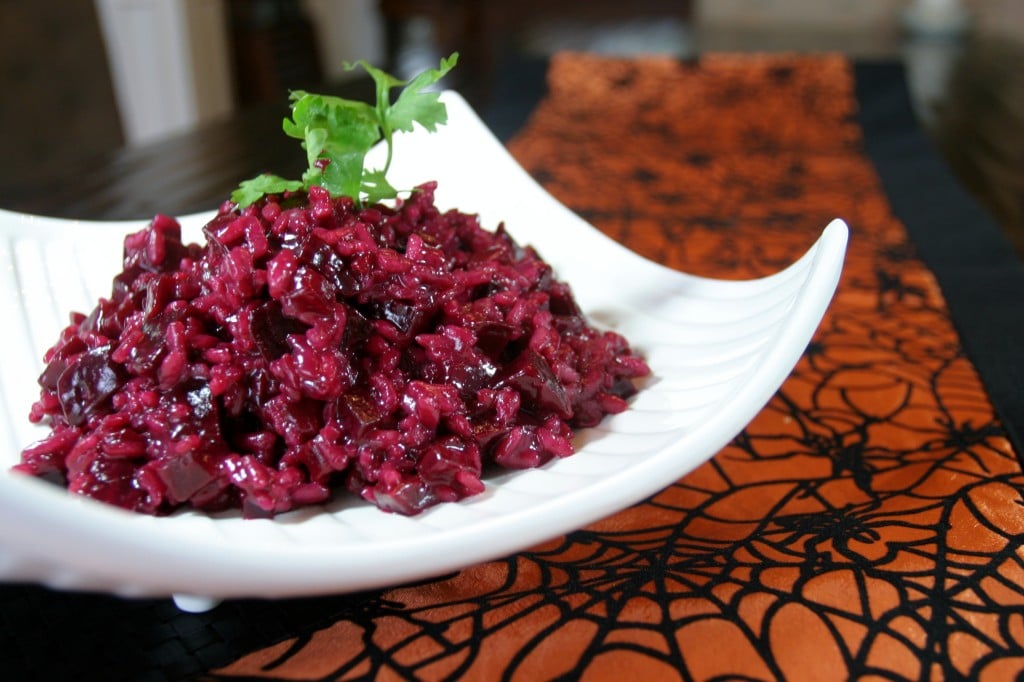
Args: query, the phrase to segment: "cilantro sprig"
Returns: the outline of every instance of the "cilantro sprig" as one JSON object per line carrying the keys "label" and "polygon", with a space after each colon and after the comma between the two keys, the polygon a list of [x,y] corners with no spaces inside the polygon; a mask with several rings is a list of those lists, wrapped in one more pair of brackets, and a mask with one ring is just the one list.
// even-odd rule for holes
{"label": "cilantro sprig", "polygon": [[[412,131],[416,123],[431,132],[447,122],[447,110],[438,92],[427,90],[456,65],[458,53],[440,61],[439,68],[426,70],[409,80],[401,80],[361,60],[353,64],[345,63],[346,71],[361,67],[375,81],[376,95],[374,104],[296,90],[290,94],[291,118],[283,119],[282,130],[290,137],[301,140],[307,156],[308,167],[299,180],[290,180],[268,173],[243,181],[230,197],[241,208],[251,205],[267,194],[277,194],[289,191],[307,190],[313,186],[322,186],[333,196],[346,196],[369,203],[395,198],[399,192],[386,179],[393,155],[393,138],[395,133]],[[385,142],[387,154],[383,169],[364,168],[366,154],[381,140]],[[401,87],[401,91],[392,103],[392,89]]]}

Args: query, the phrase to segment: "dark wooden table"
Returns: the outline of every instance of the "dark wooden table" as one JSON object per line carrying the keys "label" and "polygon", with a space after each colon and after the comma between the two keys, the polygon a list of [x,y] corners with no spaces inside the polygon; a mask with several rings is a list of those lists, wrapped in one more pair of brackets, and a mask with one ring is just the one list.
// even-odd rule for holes
{"label": "dark wooden table", "polygon": [[[76,161],[48,183],[0,186],[0,208],[56,217],[100,220],[147,219],[158,213],[181,215],[215,208],[228,197],[239,181],[265,171],[297,178],[305,168],[305,157],[296,142],[281,133],[281,120],[289,114],[287,97],[283,95],[279,101],[246,108],[227,120],[206,124],[194,131],[142,146],[118,148],[89,160]],[[543,75],[546,62],[542,59],[521,58],[506,64],[501,77],[492,86],[492,94],[480,112],[493,131],[503,140],[513,135],[544,91]],[[324,84],[322,92],[365,101],[373,100],[373,83],[366,78],[339,84]]]}

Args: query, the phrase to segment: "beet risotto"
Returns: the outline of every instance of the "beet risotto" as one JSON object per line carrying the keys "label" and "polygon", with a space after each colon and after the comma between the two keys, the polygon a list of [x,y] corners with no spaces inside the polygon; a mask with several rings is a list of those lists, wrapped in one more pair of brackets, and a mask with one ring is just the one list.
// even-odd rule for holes
{"label": "beet risotto", "polygon": [[76,314],[45,357],[41,396],[30,419],[51,425],[51,435],[23,451],[18,470],[61,482],[74,492],[137,511],[163,515],[184,506],[210,511],[239,507],[246,517],[263,517],[328,500],[344,488],[387,510],[411,515],[440,502],[457,500],[483,491],[482,468],[487,462],[518,470],[572,454],[572,428],[596,425],[605,414],[623,411],[636,379],[650,371],[619,334],[594,330],[584,319],[570,291],[533,249],[519,246],[500,226],[495,233],[481,228],[476,216],[435,208],[433,183],[418,187],[407,200],[361,208],[349,197],[332,198],[323,188],[267,196],[241,210],[229,201],[204,228],[208,245],[182,244],[178,222],[162,215],[124,241],[124,271],[115,277],[111,294],[87,316]]}

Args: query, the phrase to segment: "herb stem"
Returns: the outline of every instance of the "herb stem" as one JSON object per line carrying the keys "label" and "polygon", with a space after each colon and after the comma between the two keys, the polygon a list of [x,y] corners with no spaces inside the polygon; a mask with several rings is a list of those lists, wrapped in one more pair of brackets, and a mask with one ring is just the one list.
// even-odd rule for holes
{"label": "herb stem", "polygon": [[[292,93],[292,119],[285,118],[282,124],[285,134],[303,141],[309,167],[300,180],[290,180],[267,174],[242,182],[231,198],[240,209],[251,205],[266,195],[311,188],[315,185],[325,188],[332,196],[348,196],[358,203],[373,203],[397,197],[398,192],[385,177],[392,164],[394,133],[412,131],[414,122],[431,132],[447,121],[447,111],[438,94],[428,89],[456,65],[458,54],[442,59],[438,69],[429,69],[405,82],[362,61],[346,65],[347,70],[360,65],[376,83],[375,106],[331,96],[296,91]],[[386,143],[386,158],[383,170],[365,169],[365,157],[372,147],[382,140]],[[402,91],[392,104],[391,89],[400,86]]]}

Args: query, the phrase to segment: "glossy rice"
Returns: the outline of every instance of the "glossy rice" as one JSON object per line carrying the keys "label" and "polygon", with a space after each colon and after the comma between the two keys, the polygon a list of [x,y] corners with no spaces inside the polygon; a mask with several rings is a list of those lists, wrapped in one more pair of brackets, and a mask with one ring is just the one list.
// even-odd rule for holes
{"label": "glossy rice", "polygon": [[621,412],[648,367],[619,334],[594,329],[584,318],[570,290],[532,248],[517,245],[504,229],[483,230],[476,216],[436,209],[432,182],[395,206],[358,207],[348,198],[333,199],[320,188],[290,196],[271,196],[241,211],[228,202],[204,228],[207,245],[183,244],[177,221],[158,215],[147,228],[124,239],[124,271],[115,277],[111,294],[88,315],[76,314],[45,357],[40,396],[29,417],[52,427],[49,436],[24,450],[18,470],[57,481],[75,492],[136,511],[162,515],[186,507],[209,511],[240,508],[246,517],[266,517],[351,492],[385,510],[408,514],[482,492],[484,467],[529,468],[573,453],[573,429],[596,425],[606,414]]}

